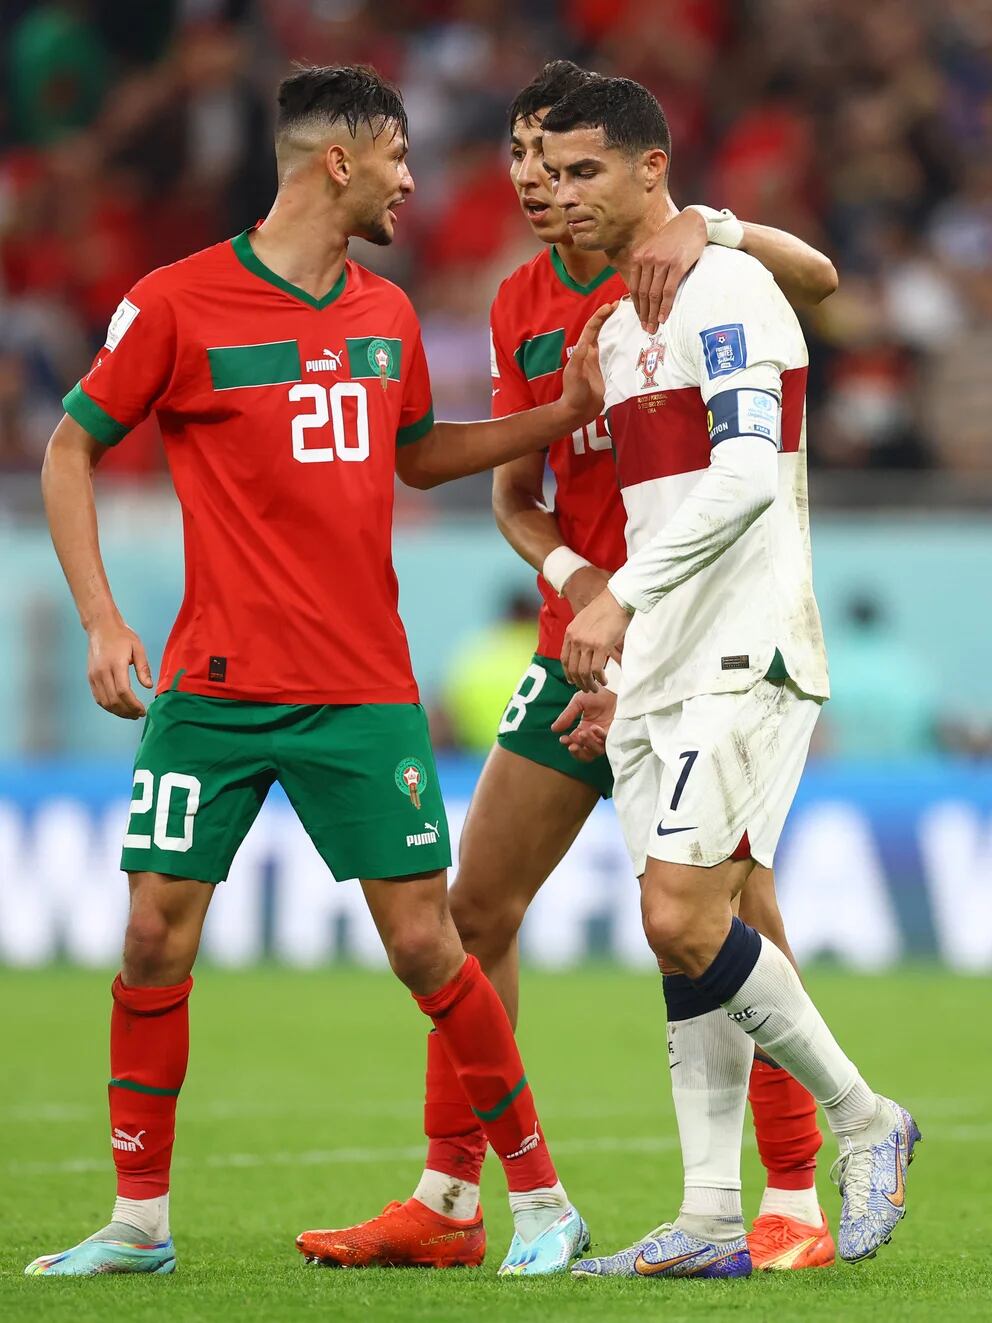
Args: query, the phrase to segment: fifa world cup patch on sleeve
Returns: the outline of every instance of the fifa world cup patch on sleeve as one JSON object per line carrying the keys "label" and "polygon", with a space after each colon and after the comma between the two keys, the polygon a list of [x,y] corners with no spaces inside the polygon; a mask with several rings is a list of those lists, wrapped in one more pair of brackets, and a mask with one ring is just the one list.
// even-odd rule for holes
{"label": "fifa world cup patch on sleeve", "polygon": [[747,350],[744,326],[740,323],[722,325],[700,332],[708,375],[711,379],[732,373],[745,367],[747,362]]}
{"label": "fifa world cup patch on sleeve", "polygon": [[712,397],[708,403],[707,424],[711,445],[733,437],[748,436],[760,436],[781,450],[781,407],[779,399],[769,391],[750,388],[742,388],[722,392]]}
{"label": "fifa world cup patch on sleeve", "polygon": [[109,324],[105,341],[105,347],[111,351],[115,349],[141,310],[128,299],[124,298],[118,306],[111,319]]}

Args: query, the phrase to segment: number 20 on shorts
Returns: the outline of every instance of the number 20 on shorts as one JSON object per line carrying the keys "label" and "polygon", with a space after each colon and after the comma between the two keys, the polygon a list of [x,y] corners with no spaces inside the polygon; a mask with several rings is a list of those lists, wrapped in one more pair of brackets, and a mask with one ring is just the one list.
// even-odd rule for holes
{"label": "number 20 on shorts", "polygon": [[[134,849],[150,849],[152,845],[161,850],[185,853],[193,844],[194,819],[200,805],[201,783],[195,776],[174,772],[164,773],[159,779],[156,794],[155,777],[150,770],[140,769],[135,771],[133,784],[135,792],[131,805],[124,847]],[[181,833],[169,833],[169,822],[173,798],[176,793],[185,795],[185,810],[183,816]],[[153,829],[151,834],[132,831],[132,819],[148,813],[154,807]]]}

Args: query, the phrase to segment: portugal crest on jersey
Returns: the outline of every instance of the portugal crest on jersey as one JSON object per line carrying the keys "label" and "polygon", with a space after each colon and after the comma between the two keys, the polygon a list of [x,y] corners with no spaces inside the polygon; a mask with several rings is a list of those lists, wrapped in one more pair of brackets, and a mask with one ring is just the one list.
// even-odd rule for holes
{"label": "portugal crest on jersey", "polygon": [[656,373],[665,360],[665,344],[656,338],[652,337],[646,346],[642,348],[636,363],[636,369],[642,373],[643,378],[641,388],[657,386]]}
{"label": "portugal crest on jersey", "polygon": [[412,806],[418,811],[421,807],[420,793],[427,788],[427,770],[423,763],[417,758],[408,757],[400,761],[395,770],[395,782],[399,790],[410,798]]}

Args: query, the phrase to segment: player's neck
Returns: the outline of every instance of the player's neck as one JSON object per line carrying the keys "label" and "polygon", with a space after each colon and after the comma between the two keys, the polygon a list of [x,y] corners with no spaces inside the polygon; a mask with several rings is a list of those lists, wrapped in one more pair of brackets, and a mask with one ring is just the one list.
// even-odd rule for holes
{"label": "player's neck", "polygon": [[555,243],[554,248],[569,277],[578,284],[584,286],[589,284],[610,264],[606,254],[601,251],[584,251],[577,248],[570,240]]}
{"label": "player's neck", "polygon": [[324,207],[316,210],[308,206],[303,198],[280,193],[262,224],[250,236],[251,245],[257,257],[275,274],[315,298],[321,298],[331,290],[340,275],[347,257],[348,235],[343,225],[337,224]]}
{"label": "player's neck", "polygon": [[628,286],[632,260],[632,255],[640,245],[653,237],[672,219],[680,212],[667,192],[650,206],[630,233],[624,245],[620,249],[607,251],[608,258]]}

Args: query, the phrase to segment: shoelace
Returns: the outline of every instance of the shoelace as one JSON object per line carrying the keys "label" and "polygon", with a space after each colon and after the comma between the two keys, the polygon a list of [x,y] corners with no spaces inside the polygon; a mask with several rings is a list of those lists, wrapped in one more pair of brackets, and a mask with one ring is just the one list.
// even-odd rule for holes
{"label": "shoelace", "polygon": [[842,1142],[842,1152],[830,1168],[830,1178],[847,1201],[849,1215],[856,1219],[867,1215],[870,1191],[871,1164],[871,1147],[855,1147],[850,1137],[843,1137]]}
{"label": "shoelace", "polygon": [[784,1216],[771,1214],[758,1219],[753,1230],[747,1239],[760,1241],[771,1250],[789,1248],[795,1235]]}
{"label": "shoelace", "polygon": [[662,1236],[673,1229],[673,1223],[662,1223],[655,1228],[639,1241],[633,1248],[641,1248],[650,1243],[658,1245]]}

